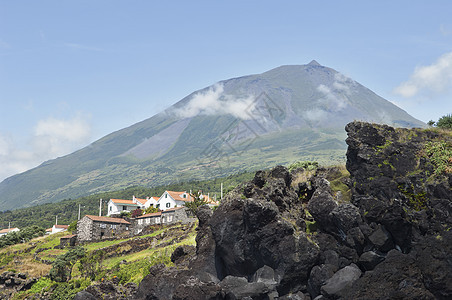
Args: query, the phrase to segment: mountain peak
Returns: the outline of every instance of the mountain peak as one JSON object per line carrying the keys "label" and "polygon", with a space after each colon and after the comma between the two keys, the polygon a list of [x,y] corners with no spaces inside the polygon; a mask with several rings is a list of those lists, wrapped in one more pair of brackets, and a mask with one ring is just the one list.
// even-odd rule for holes
{"label": "mountain peak", "polygon": [[316,60],[312,60],[308,65],[313,66],[321,66]]}

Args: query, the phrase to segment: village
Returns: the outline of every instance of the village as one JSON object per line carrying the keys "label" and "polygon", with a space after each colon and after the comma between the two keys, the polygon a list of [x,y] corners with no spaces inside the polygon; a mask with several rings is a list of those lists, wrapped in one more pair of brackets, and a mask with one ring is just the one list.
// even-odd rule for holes
{"label": "village", "polygon": [[[160,197],[147,197],[144,199],[133,196],[131,200],[117,199],[109,199],[107,206],[107,215],[102,217],[102,201],[100,202],[99,215],[86,215],[82,217],[79,214],[76,233],[60,237],[60,246],[63,247],[95,241],[107,239],[113,239],[128,236],[139,235],[145,227],[159,225],[163,226],[178,223],[187,224],[195,221],[196,217],[186,206],[187,203],[195,201],[192,192],[186,192],[170,191],[166,190]],[[54,225],[50,228],[46,229],[46,234],[53,234],[61,232],[68,231],[69,225],[58,224],[58,217],[56,217]],[[199,191],[196,196],[210,207],[218,206],[219,202],[213,199]],[[11,232],[17,232],[21,229],[9,226],[9,228],[0,230],[0,237]]]}

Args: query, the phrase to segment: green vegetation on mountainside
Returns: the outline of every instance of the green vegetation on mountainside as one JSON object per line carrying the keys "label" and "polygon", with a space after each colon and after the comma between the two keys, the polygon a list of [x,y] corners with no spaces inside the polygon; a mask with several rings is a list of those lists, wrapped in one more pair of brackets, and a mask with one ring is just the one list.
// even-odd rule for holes
{"label": "green vegetation on mountainside", "polygon": [[[119,239],[84,244],[79,248],[69,248],[59,249],[59,238],[68,233],[62,233],[36,238],[28,242],[0,249],[0,272],[7,271],[18,273],[27,273],[29,277],[39,278],[30,289],[13,294],[12,299],[25,299],[35,296],[47,295],[48,299],[72,299],[78,291],[84,290],[87,286],[109,280],[122,284],[133,282],[137,284],[149,273],[149,268],[156,264],[163,263],[169,266],[173,265],[170,259],[171,255],[178,246],[185,245],[195,245],[196,224],[182,225],[178,224],[165,227],[156,227],[152,229],[145,235]],[[7,288],[0,292],[0,298],[6,293],[11,292]],[[136,247],[135,245],[146,243],[152,245],[147,247]]]}
{"label": "green vegetation on mountainside", "polygon": [[160,197],[165,190],[179,191],[202,190],[205,194],[209,193],[212,198],[216,195],[218,200],[220,197],[221,183],[223,183],[223,189],[224,195],[242,182],[249,180],[254,176],[254,172],[246,172],[226,177],[202,181],[181,182],[169,185],[154,187],[150,187],[134,186],[112,192],[100,193],[75,199],[69,199],[56,203],[49,203],[10,211],[0,212],[0,229],[8,227],[10,221],[11,226],[21,228],[35,225],[46,228],[50,228],[55,222],[56,215],[58,218],[58,224],[69,224],[77,220],[79,205],[81,206],[81,217],[87,214],[98,215],[99,211],[99,199],[103,199],[103,210],[102,215],[106,215],[107,211],[106,203],[110,198],[127,199],[132,199],[133,195],[138,198],[144,198],[154,196]]}

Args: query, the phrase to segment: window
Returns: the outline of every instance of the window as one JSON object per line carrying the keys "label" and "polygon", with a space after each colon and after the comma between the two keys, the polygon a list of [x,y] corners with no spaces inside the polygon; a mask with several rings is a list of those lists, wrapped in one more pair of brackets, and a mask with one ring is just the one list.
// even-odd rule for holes
{"label": "window", "polygon": [[166,208],[170,208],[171,206],[171,204],[170,203],[166,203]]}
{"label": "window", "polygon": [[143,219],[139,219],[138,222],[139,225],[143,224]]}
{"label": "window", "polygon": [[116,229],[117,227],[117,225],[115,224],[111,224],[110,227],[112,229]]}
{"label": "window", "polygon": [[160,223],[160,217],[156,217],[155,220],[156,225],[157,224]]}
{"label": "window", "polygon": [[172,222],[173,216],[169,215],[168,217],[167,215],[167,220],[168,224],[170,222]]}
{"label": "window", "polygon": [[123,206],[123,210],[127,210],[127,206]]}
{"label": "window", "polygon": [[105,223],[101,223],[100,226],[100,228],[106,228],[106,224]]}
{"label": "window", "polygon": [[168,194],[165,194],[165,198],[167,198]]}
{"label": "window", "polygon": [[112,206],[110,206],[109,209],[110,213],[112,210]]}
{"label": "window", "polygon": [[159,208],[160,206],[160,204],[156,204],[156,208]]}
{"label": "window", "polygon": [[150,218],[147,218],[146,221],[147,224],[150,224]]}
{"label": "window", "polygon": [[126,231],[130,230],[129,229],[128,225],[127,227],[126,225]]}

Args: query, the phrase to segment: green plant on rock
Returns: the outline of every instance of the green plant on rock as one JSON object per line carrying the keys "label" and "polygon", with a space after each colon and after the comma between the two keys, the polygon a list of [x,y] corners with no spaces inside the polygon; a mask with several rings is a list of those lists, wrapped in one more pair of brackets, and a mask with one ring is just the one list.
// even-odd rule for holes
{"label": "green plant on rock", "polygon": [[438,175],[445,173],[452,173],[452,143],[445,141],[433,141],[435,142],[429,141],[425,146],[425,151],[426,155],[431,161],[435,167],[434,173]]}
{"label": "green plant on rock", "polygon": [[410,189],[408,189],[403,187],[399,185],[398,187],[401,192],[407,197],[408,201],[408,206],[417,211],[425,210],[427,207],[427,201],[426,192],[424,191],[417,193],[413,191],[414,189],[412,185]]}
{"label": "green plant on rock", "polygon": [[292,171],[296,169],[302,168],[306,170],[314,170],[318,168],[319,164],[318,162],[314,161],[300,161],[298,162],[292,163],[288,168],[289,171]]}

